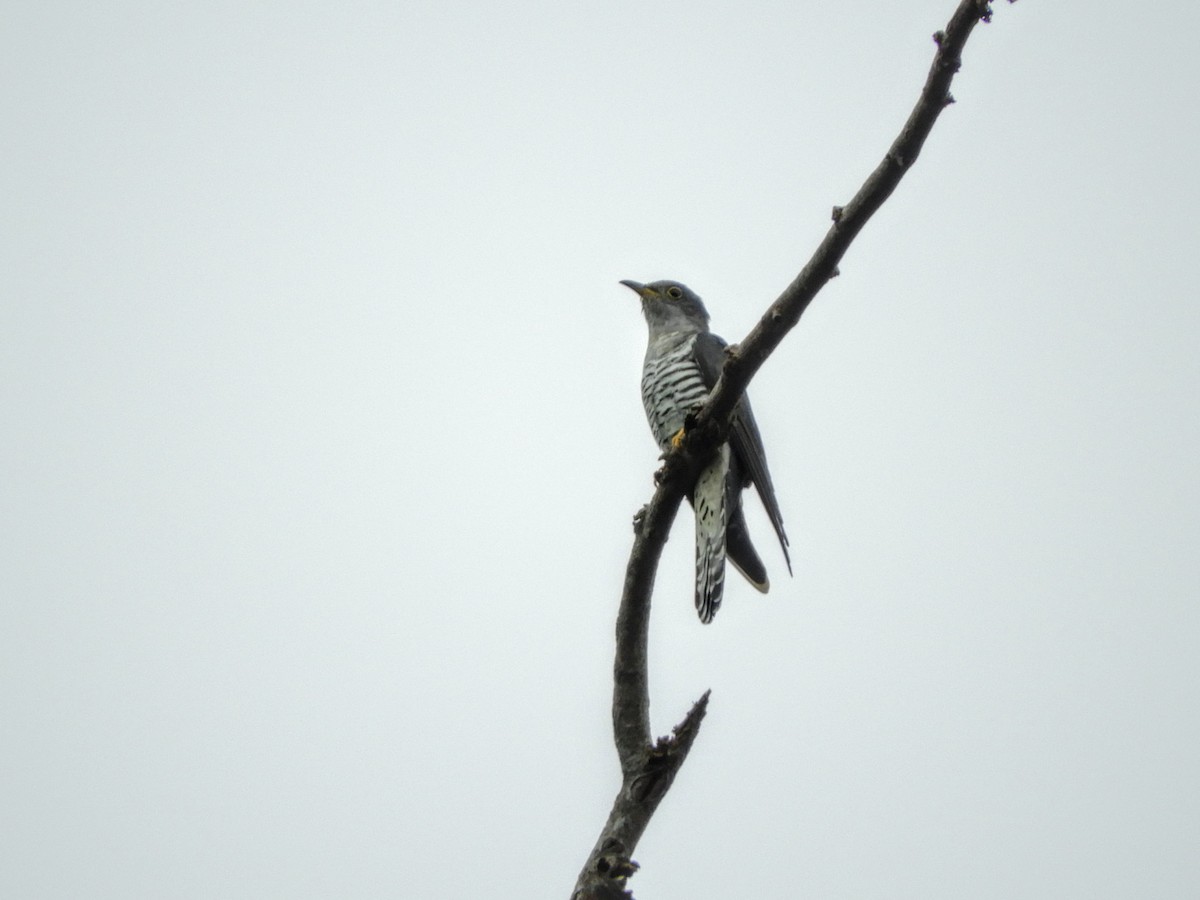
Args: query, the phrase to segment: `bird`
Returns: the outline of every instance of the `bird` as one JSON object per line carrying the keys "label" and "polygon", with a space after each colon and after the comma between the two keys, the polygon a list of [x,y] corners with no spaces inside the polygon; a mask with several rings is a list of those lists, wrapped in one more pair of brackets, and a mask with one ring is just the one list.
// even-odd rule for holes
{"label": "bird", "polygon": [[[748,398],[744,394],[735,407],[728,439],[701,472],[688,496],[695,512],[695,608],[702,623],[710,623],[722,603],[726,557],[759,592],[766,593],[770,587],[766,569],[750,539],[742,506],[742,490],[754,484],[778,539],[790,575],[792,571],[787,538],[761,438]],[[710,316],[699,296],[680,282],[663,280],[646,284],[624,279],[620,283],[639,295],[649,333],[641,381],[641,394],[650,428],[659,447],[665,452],[681,441],[687,415],[703,405],[720,376],[727,343],[709,329]]]}

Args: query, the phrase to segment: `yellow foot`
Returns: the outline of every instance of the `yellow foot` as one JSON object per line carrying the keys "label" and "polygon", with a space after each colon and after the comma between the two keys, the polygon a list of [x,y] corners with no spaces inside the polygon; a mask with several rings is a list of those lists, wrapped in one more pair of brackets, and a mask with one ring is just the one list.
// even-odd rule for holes
{"label": "yellow foot", "polygon": [[680,428],[670,440],[672,447],[677,448],[680,446],[683,440],[685,432],[685,428]]}

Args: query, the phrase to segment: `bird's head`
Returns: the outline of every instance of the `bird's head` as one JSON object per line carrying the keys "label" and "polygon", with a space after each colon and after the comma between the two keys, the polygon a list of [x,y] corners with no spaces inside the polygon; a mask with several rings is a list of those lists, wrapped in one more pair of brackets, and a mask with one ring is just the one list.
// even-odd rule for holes
{"label": "bird's head", "polygon": [[709,315],[700,298],[685,285],[672,281],[659,281],[643,284],[629,279],[619,282],[628,287],[640,296],[644,315],[652,333],[659,332],[688,331],[704,332],[708,330]]}

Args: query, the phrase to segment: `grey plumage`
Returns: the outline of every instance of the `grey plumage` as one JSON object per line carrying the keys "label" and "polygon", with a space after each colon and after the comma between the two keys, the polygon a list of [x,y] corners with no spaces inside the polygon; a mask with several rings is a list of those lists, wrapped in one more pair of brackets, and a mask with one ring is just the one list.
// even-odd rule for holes
{"label": "grey plumage", "polygon": [[[788,544],[760,436],[748,399],[743,396],[734,411],[729,440],[703,470],[689,496],[696,515],[696,608],[702,622],[710,622],[722,602],[726,555],[756,588],[764,593],[770,588],[766,570],[750,540],[741,503],[742,489],[755,485],[777,536],[790,572]],[[651,429],[661,449],[666,450],[681,431],[688,413],[702,405],[719,377],[726,343],[708,330],[709,316],[700,298],[681,283],[666,281],[644,284],[621,281],[640,295],[649,333],[641,386],[644,406]]]}

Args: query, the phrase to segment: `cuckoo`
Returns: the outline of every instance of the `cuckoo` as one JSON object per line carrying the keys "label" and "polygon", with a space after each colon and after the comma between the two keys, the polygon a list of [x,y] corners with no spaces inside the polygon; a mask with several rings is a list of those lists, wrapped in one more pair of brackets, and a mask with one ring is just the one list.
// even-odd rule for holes
{"label": "cuckoo", "polygon": [[[754,484],[779,541],[790,574],[791,566],[787,541],[761,438],[747,397],[743,396],[735,407],[728,440],[704,468],[688,496],[695,513],[695,605],[701,622],[709,623],[722,602],[726,556],[756,589],[764,593],[770,588],[766,570],[751,541],[742,508],[742,491]],[[726,342],[709,330],[709,315],[700,298],[686,286],[669,280],[645,284],[625,279],[621,283],[639,294],[649,333],[641,383],[642,398],[650,427],[661,449],[666,451],[681,440],[687,415],[702,406],[720,376]]]}

